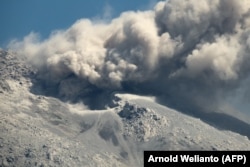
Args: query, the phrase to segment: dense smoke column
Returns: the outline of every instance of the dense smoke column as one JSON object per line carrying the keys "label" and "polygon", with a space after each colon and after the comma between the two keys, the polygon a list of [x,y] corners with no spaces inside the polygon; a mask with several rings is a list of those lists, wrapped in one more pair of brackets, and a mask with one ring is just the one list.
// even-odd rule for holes
{"label": "dense smoke column", "polygon": [[246,0],[170,0],[157,3],[152,11],[125,12],[108,23],[97,23],[87,19],[79,20],[66,30],[53,32],[47,40],[40,41],[37,35],[33,33],[27,36],[21,41],[14,41],[8,46],[27,58],[38,70],[38,77],[49,87],[57,88],[55,94],[66,99],[85,99],[95,95],[119,90],[149,94],[160,97],[164,101],[176,107],[185,108],[189,110],[212,111],[218,109],[227,96],[233,96],[235,90],[241,89],[250,92],[244,81],[249,78],[249,62],[250,40],[249,36],[250,18],[250,3]]}

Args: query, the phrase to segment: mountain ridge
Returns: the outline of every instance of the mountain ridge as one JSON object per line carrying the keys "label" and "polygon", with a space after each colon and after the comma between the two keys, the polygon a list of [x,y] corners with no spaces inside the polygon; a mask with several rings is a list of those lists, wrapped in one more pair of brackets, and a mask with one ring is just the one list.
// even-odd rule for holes
{"label": "mountain ridge", "polygon": [[111,98],[102,110],[90,109],[83,103],[74,103],[60,100],[60,98],[34,93],[31,89],[33,86],[36,74],[34,69],[26,64],[25,60],[21,60],[11,53],[6,52],[2,53],[0,62],[4,62],[6,69],[1,66],[1,70],[7,75],[1,75],[0,112],[0,129],[1,133],[0,140],[0,165],[5,166],[116,166],[143,166],[143,150],[250,150],[250,143],[247,137],[230,131],[220,130],[198,119],[169,108],[158,103],[154,97],[142,96],[116,92],[106,98]]}

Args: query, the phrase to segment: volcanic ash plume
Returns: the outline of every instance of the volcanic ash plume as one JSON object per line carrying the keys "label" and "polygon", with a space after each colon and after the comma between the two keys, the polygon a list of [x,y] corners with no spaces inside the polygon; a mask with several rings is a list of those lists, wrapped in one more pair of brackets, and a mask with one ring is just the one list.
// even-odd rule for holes
{"label": "volcanic ash plume", "polygon": [[29,61],[37,68],[39,77],[48,85],[58,85],[58,94],[70,97],[79,93],[84,97],[87,93],[96,89],[101,90],[127,90],[147,93],[163,97],[174,106],[183,106],[183,108],[197,108],[208,111],[217,109],[225,97],[232,96],[237,89],[249,90],[245,83],[249,76],[250,60],[250,2],[246,0],[170,0],[157,3],[153,10],[148,11],[126,12],[109,22],[96,22],[86,19],[79,20],[68,29],[53,32],[48,39],[40,41],[37,34],[31,33],[21,41],[14,41],[9,44],[10,48],[16,50],[19,54],[27,57]]}

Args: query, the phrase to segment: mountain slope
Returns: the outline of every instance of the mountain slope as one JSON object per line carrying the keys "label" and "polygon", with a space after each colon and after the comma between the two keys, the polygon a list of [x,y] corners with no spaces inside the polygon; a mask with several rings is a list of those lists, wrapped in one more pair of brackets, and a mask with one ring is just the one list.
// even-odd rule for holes
{"label": "mountain slope", "polygon": [[250,150],[250,143],[248,138],[239,134],[229,131],[222,131],[196,118],[186,115],[162,105],[158,104],[153,97],[148,97],[116,92],[110,95],[110,101],[103,110],[90,110],[84,104],[64,102],[55,97],[36,94],[31,91],[34,81],[35,70],[28,66],[24,61],[17,57],[12,53],[1,51],[0,105],[0,166],[100,166],[143,166],[143,150]]}

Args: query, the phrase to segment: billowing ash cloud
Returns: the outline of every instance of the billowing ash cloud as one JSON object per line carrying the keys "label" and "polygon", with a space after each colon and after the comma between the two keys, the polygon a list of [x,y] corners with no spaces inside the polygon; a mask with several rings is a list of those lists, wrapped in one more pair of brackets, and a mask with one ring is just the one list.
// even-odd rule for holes
{"label": "billowing ash cloud", "polygon": [[[152,94],[164,98],[166,102],[176,107],[180,106],[187,109],[191,108],[201,109],[207,111],[217,109],[223,99],[228,96],[241,87],[249,76],[250,64],[250,2],[246,0],[170,0],[156,4],[154,10],[148,11],[126,12],[108,23],[96,22],[86,19],[79,20],[67,30],[54,31],[48,39],[40,41],[38,35],[33,33],[27,36],[21,41],[14,41],[10,44],[10,48],[17,50],[21,55],[25,55],[34,66],[38,68],[39,76],[47,85],[58,85],[58,95],[70,98],[75,96],[84,97],[95,90],[126,90]],[[249,91],[248,87],[243,87]]]}

